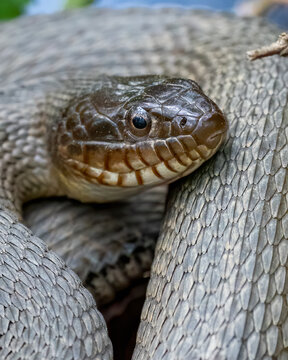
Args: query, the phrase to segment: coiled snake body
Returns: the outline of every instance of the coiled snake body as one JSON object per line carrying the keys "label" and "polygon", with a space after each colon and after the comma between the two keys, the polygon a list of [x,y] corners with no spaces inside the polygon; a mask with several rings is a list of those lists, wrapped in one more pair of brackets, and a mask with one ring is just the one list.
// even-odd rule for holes
{"label": "coiled snake body", "polygon": [[[69,96],[83,79],[83,71],[95,75],[102,73],[129,75],[140,75],[152,73],[195,79],[223,110],[230,123],[229,137],[221,151],[195,174],[176,185],[170,195],[166,216],[156,253],[134,354],[134,359],[282,359],[288,358],[287,273],[287,128],[288,117],[287,104],[288,63],[283,59],[266,59],[260,64],[248,64],[242,56],[256,42],[260,45],[274,40],[275,31],[256,20],[233,19],[224,15],[176,10],[142,10],[106,11],[87,11],[28,19],[1,25],[0,88],[1,143],[1,189],[2,207],[0,220],[1,262],[1,300],[0,305],[1,359],[16,359],[111,359],[112,351],[102,318],[95,308],[92,297],[81,285],[79,280],[54,253],[48,252],[44,244],[30,233],[6,208],[19,211],[21,199],[27,197],[27,189],[31,189],[31,173],[36,176],[35,193],[46,195],[60,193],[56,174],[47,182],[47,154],[42,142],[47,118],[59,115],[56,104],[67,104]],[[64,70],[77,75],[78,82],[50,74]],[[20,203],[14,205],[15,192]],[[61,91],[64,83],[68,84],[65,92]]]}

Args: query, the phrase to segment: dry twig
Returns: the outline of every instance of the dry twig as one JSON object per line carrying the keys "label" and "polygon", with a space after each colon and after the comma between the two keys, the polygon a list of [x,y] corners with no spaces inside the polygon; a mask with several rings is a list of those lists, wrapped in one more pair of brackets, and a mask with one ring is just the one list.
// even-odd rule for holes
{"label": "dry twig", "polygon": [[269,45],[255,50],[249,51],[247,53],[248,59],[252,61],[261,58],[271,56],[277,54],[281,56],[288,56],[288,34],[286,33],[282,33],[281,35],[280,33],[278,40],[275,42]]}

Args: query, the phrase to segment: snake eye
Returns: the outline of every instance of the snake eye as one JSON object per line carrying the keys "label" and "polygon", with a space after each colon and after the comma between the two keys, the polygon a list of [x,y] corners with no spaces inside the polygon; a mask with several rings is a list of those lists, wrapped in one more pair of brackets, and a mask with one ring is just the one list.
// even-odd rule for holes
{"label": "snake eye", "polygon": [[135,128],[139,129],[143,129],[147,126],[147,122],[145,118],[141,116],[135,116],[132,120],[132,122],[135,127]]}
{"label": "snake eye", "polygon": [[148,135],[150,131],[151,127],[151,118],[149,114],[147,111],[140,107],[135,107],[137,108],[133,108],[129,111],[127,119],[129,124],[130,134],[134,137],[143,137]]}

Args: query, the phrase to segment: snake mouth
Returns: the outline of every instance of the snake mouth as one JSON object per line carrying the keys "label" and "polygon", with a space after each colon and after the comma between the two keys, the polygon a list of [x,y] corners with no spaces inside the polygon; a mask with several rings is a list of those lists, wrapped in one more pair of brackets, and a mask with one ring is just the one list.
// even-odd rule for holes
{"label": "snake mouth", "polygon": [[[106,156],[100,160],[101,148],[106,145],[97,143],[98,151],[95,151],[95,147],[90,144],[86,144],[80,156],[72,158],[67,158],[65,162],[75,175],[84,178],[88,183],[120,188],[137,188],[139,192],[143,186],[149,187],[172,182],[177,179],[192,172],[215,153],[222,142],[222,134],[216,134],[213,140],[214,146],[210,148],[204,144],[199,144],[192,135],[183,135],[176,137],[172,137],[165,140],[157,140],[153,142],[145,142],[121,147],[116,143],[114,147],[110,145],[110,152],[105,152]],[[93,156],[88,154],[88,147],[93,150]]]}

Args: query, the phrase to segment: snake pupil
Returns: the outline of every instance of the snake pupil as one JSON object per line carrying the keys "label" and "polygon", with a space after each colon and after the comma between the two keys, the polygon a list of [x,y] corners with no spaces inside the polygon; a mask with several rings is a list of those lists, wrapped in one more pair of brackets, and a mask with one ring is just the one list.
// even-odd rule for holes
{"label": "snake pupil", "polygon": [[139,129],[143,129],[147,126],[147,122],[144,117],[136,116],[135,116],[132,121],[132,122],[135,127],[135,128]]}

